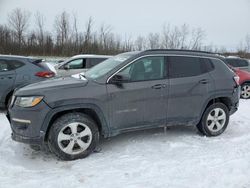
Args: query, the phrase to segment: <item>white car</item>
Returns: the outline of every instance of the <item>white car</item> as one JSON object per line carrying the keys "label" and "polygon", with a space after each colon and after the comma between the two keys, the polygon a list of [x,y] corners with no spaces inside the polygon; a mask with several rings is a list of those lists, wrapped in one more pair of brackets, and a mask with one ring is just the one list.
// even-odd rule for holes
{"label": "white car", "polygon": [[55,66],[56,70],[58,76],[68,76],[84,72],[88,69],[111,57],[112,56],[102,55],[97,55],[85,54],[81,54],[83,55],[78,55],[74,56]]}

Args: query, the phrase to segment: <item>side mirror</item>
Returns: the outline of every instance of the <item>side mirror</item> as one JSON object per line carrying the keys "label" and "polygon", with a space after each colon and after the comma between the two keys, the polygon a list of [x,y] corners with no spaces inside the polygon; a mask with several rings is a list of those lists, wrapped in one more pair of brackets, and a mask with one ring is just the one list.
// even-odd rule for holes
{"label": "side mirror", "polygon": [[111,78],[110,83],[113,84],[121,84],[127,82],[131,81],[130,80],[130,78],[128,76],[124,75],[122,75],[118,73],[118,74],[115,75]]}
{"label": "side mirror", "polygon": [[70,68],[69,64],[65,64],[67,65],[64,65],[64,69],[67,70],[71,69]]}

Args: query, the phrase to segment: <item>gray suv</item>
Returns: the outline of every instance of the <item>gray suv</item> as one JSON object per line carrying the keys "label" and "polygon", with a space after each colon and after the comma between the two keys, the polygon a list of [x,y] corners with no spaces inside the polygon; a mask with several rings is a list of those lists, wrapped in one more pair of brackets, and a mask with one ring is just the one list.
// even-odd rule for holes
{"label": "gray suv", "polygon": [[44,80],[52,77],[56,74],[55,73],[51,71],[48,65],[40,59],[36,59],[28,57],[18,56],[4,55],[0,55],[0,108],[5,108],[10,102],[11,96],[14,91],[14,89],[28,84]]}
{"label": "gray suv", "polygon": [[113,57],[93,67],[78,79],[70,77],[59,78],[30,85],[17,90],[14,94],[7,116],[11,124],[12,132],[12,138],[16,141],[34,145],[44,146],[48,144],[50,150],[63,160],[71,160],[86,157],[94,150],[101,136],[106,138],[130,131],[159,127],[163,127],[167,125],[195,125],[202,134],[209,136],[217,136],[224,132],[229,122],[229,116],[237,110],[239,102],[239,92],[238,77],[227,66],[224,59],[216,55],[204,52],[177,50],[148,50],[150,51],[124,53]]}

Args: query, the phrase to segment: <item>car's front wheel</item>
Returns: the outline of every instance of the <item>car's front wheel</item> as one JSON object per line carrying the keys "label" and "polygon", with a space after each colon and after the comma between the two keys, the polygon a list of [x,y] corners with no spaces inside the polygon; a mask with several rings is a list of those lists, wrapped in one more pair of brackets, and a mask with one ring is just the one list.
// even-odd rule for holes
{"label": "car's front wheel", "polygon": [[62,116],[57,119],[53,124],[50,130],[48,143],[51,150],[54,153],[63,160],[73,160],[83,158],[87,156],[93,152],[99,140],[99,133],[98,128],[95,122],[88,116],[84,114],[80,113],[70,113]]}
{"label": "car's front wheel", "polygon": [[250,83],[246,83],[242,85],[241,88],[241,98],[245,99],[249,99],[250,97]]}
{"label": "car's front wheel", "polygon": [[217,136],[223,133],[225,130],[228,124],[229,120],[229,111],[227,107],[227,106],[222,103],[216,103],[211,105],[205,110],[205,111],[200,122],[197,126],[198,130],[203,134],[207,136]]}

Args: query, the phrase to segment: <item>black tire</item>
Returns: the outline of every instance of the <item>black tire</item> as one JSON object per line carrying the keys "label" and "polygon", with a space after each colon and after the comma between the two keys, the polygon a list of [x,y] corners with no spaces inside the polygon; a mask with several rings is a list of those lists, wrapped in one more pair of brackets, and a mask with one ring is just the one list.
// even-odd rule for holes
{"label": "black tire", "polygon": [[[58,157],[63,160],[73,160],[87,157],[89,154],[93,152],[97,145],[99,141],[99,133],[98,128],[95,122],[88,116],[82,113],[74,112],[76,113],[69,113],[64,115],[60,117],[53,123],[49,133],[48,144],[49,147],[52,152]],[[81,151],[82,148],[78,145],[78,141],[76,144],[76,140],[74,140],[72,152],[74,150],[75,146],[79,146],[80,153],[72,154],[67,153],[62,150],[64,140],[60,142],[58,140],[59,133],[67,129],[67,125],[71,125],[74,123],[80,123],[85,125],[84,131],[86,127],[92,135],[91,136],[92,139],[88,138],[86,139],[92,140],[88,142],[89,146],[85,150]],[[72,141],[68,141],[68,145],[66,142],[66,145],[65,149]],[[77,124],[76,132],[77,132],[80,125],[78,126]],[[72,136],[72,132],[68,134]],[[62,145],[59,146],[59,144],[63,144]],[[82,141],[82,138],[79,139]],[[73,131],[70,129],[69,127],[70,131]]]}
{"label": "black tire", "polygon": [[[203,135],[210,136],[217,136],[223,133],[227,127],[227,126],[229,122],[229,112],[228,108],[225,104],[221,103],[217,103],[210,105],[205,111],[201,119],[201,120],[197,126],[197,128]],[[223,127],[216,131],[216,130],[211,131],[211,127],[210,129],[208,125],[209,123],[207,122],[211,120],[208,120],[208,117],[211,112],[212,114],[215,109],[219,109],[223,111],[224,111],[225,119],[223,122]],[[217,125],[213,126],[216,128]],[[222,121],[221,119],[220,121]]]}
{"label": "black tire", "polygon": [[250,98],[250,94],[249,89],[250,87],[250,83],[245,83],[241,85],[241,93],[240,97],[243,99],[249,99]]}

